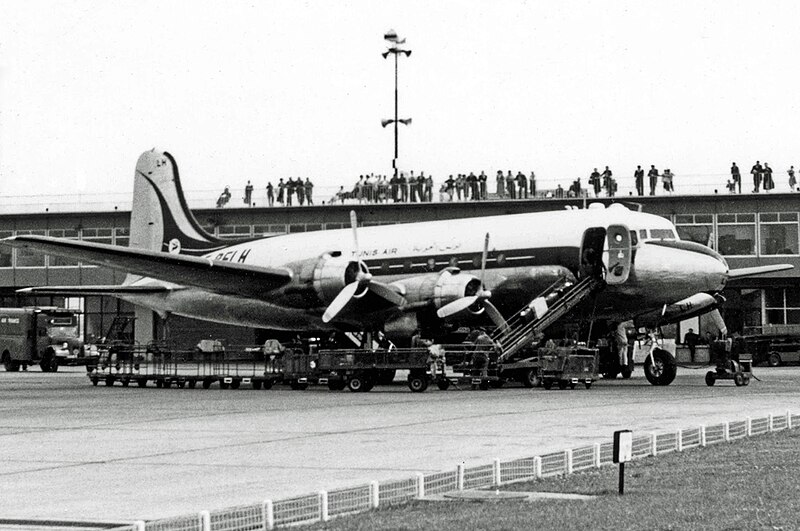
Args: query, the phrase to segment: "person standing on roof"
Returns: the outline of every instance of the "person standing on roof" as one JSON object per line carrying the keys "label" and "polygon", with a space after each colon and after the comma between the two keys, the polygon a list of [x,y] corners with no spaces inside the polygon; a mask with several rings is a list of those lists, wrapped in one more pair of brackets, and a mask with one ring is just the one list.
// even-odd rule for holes
{"label": "person standing on roof", "polygon": [[791,191],[795,191],[796,185],[795,171],[793,166],[793,164],[787,172],[789,176],[789,186]]}
{"label": "person standing on roof", "polygon": [[306,178],[304,185],[306,201],[308,205],[313,205],[312,193],[313,195],[313,184],[310,180],[310,178]]}
{"label": "person standing on roof", "polygon": [[657,170],[654,165],[651,165],[651,169],[648,172],[649,184],[649,188],[650,192],[649,195],[654,196],[656,189],[659,175]]}
{"label": "person standing on roof", "polygon": [[733,184],[735,190],[738,186],[738,193],[741,194],[741,177],[739,168],[734,161],[730,171]]}
{"label": "person standing on roof", "polygon": [[644,196],[644,171],[639,164],[634,173],[635,181],[635,185],[637,192],[637,196]]}
{"label": "person standing on roof", "polygon": [[589,178],[589,182],[593,189],[595,197],[599,197],[601,189],[601,181],[600,174],[596,168],[594,168],[592,173],[591,173]]}
{"label": "person standing on roof", "polygon": [[250,181],[249,179],[245,187],[244,198],[244,203],[248,206],[252,206],[252,198],[253,186]]}
{"label": "person standing on roof", "polygon": [[752,168],[750,173],[752,174],[753,178],[753,183],[754,187],[753,189],[753,193],[757,193],[760,191],[760,187],[762,182],[762,178],[763,168],[758,160]]}
{"label": "person standing on roof", "polygon": [[274,188],[270,181],[269,181],[266,187],[267,199],[267,203],[269,207],[275,206],[274,205]]}
{"label": "person standing on roof", "polygon": [[763,187],[764,191],[768,191],[774,189],[774,182],[772,174],[773,172],[766,161],[765,161],[763,169]]}
{"label": "person standing on roof", "polygon": [[498,169],[496,180],[496,193],[499,198],[504,198],[505,194],[505,180],[502,171]]}

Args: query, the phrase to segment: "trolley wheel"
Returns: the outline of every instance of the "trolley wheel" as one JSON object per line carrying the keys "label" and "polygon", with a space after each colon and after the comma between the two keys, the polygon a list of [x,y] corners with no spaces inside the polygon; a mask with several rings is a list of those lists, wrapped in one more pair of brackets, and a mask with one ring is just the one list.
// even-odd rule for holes
{"label": "trolley wheel", "polygon": [[227,390],[230,386],[231,384],[222,380],[220,382],[220,388],[224,390]]}
{"label": "trolley wheel", "polygon": [[558,388],[561,390],[565,390],[568,384],[569,383],[565,380],[559,380],[558,383]]}
{"label": "trolley wheel", "polygon": [[714,385],[716,380],[716,375],[714,371],[708,371],[705,376],[705,381],[706,385],[710,387]]}
{"label": "trolley wheel", "polygon": [[353,392],[364,392],[367,385],[366,380],[362,375],[354,375],[348,379],[347,384],[348,389]]}
{"label": "trolley wheel", "polygon": [[444,391],[448,390],[451,384],[450,380],[446,378],[442,378],[438,380],[437,380],[436,384],[439,389],[443,391]]}
{"label": "trolley wheel", "polygon": [[537,369],[531,368],[523,373],[521,380],[521,383],[527,388],[531,388],[540,386],[542,382]]}
{"label": "trolley wheel", "polygon": [[140,387],[146,387],[147,384],[147,380],[143,378],[141,378],[137,380],[137,385]]}
{"label": "trolley wheel", "polygon": [[178,380],[176,383],[176,387],[180,388],[181,389],[185,388],[186,384],[186,381],[184,380]]}
{"label": "trolley wheel", "polygon": [[252,380],[252,385],[253,389],[258,390],[260,390],[262,386],[262,382],[259,380],[254,380],[256,379]]}
{"label": "trolley wheel", "polygon": [[429,383],[426,375],[416,375],[409,375],[408,380],[408,386],[411,391],[419,393],[424,392],[427,388]]}
{"label": "trolley wheel", "polygon": [[188,382],[188,385],[190,389],[195,389],[198,382],[194,379],[190,379]]}
{"label": "trolley wheel", "polygon": [[767,362],[768,360],[768,365],[771,367],[777,367],[781,365],[782,361],[781,357],[780,356],[777,352],[772,352],[769,356]]}
{"label": "trolley wheel", "polygon": [[105,385],[111,387],[109,386],[113,386],[115,379],[113,376],[107,376],[105,379]]}
{"label": "trolley wheel", "polygon": [[750,378],[746,376],[745,375],[743,385],[746,386],[748,386],[750,383]]}
{"label": "trolley wheel", "polygon": [[97,386],[99,382],[99,378],[97,376],[93,376],[92,375],[91,380],[93,386]]}
{"label": "trolley wheel", "polygon": [[744,382],[744,375],[740,372],[738,372],[734,374],[734,382],[736,386],[741,386],[745,385]]}
{"label": "trolley wheel", "polygon": [[130,383],[130,379],[126,378],[121,380],[121,383],[123,387],[128,387]]}
{"label": "trolley wheel", "polygon": [[588,381],[588,379],[585,383],[585,387],[586,389],[590,389],[592,386],[593,381]]}
{"label": "trolley wheel", "polygon": [[571,390],[574,390],[576,387],[576,383],[572,382],[569,382],[569,386]]}
{"label": "trolley wheel", "polygon": [[549,380],[544,380],[542,384],[544,388],[544,389],[549,390],[552,388],[553,382],[554,381],[547,379]]}
{"label": "trolley wheel", "polygon": [[272,388],[274,384],[274,380],[270,380],[272,379],[268,380],[264,380],[262,386],[264,390],[268,390]]}
{"label": "trolley wheel", "polygon": [[301,382],[297,380],[292,380],[290,383],[290,388],[293,390],[304,390],[308,388],[308,383],[304,382]]}
{"label": "trolley wheel", "polygon": [[230,385],[230,388],[235,390],[240,388],[241,380],[237,378],[234,378]]}
{"label": "trolley wheel", "polygon": [[209,378],[205,378],[202,383],[203,390],[204,389],[209,389],[211,386],[213,382],[213,380]]}
{"label": "trolley wheel", "polygon": [[163,384],[163,388],[170,388],[172,383],[173,382],[169,379],[164,379]]}

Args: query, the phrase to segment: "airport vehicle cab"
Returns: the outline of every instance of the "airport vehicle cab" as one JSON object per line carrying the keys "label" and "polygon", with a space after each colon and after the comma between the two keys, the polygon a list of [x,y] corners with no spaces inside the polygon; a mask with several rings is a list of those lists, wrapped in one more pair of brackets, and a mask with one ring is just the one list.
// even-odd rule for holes
{"label": "airport vehicle cab", "polygon": [[83,342],[79,335],[79,322],[77,313],[69,310],[52,307],[24,307],[22,308],[0,308],[0,360],[7,371],[17,371],[30,365],[39,364],[42,372],[55,372],[60,365],[70,365],[83,364],[87,360]]}

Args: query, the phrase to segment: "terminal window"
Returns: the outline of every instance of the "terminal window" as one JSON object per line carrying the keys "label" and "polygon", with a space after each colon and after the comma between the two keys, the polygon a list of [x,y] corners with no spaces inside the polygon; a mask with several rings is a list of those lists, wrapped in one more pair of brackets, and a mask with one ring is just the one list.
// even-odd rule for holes
{"label": "terminal window", "polygon": [[766,324],[800,324],[800,288],[773,288],[765,290],[764,295],[765,304]]}
{"label": "terminal window", "polygon": [[755,214],[719,214],[717,219],[718,225],[718,250],[722,255],[733,256],[750,256],[756,254],[756,233]]}
{"label": "terminal window", "polygon": [[709,214],[682,214],[676,216],[675,225],[680,239],[697,243],[714,248],[713,235],[714,231],[713,226],[713,216]]}
{"label": "terminal window", "polygon": [[[12,248],[4,246],[0,246],[0,268],[7,268],[12,267]],[[0,231],[0,238],[5,238],[10,237],[13,235],[12,231]]]}
{"label": "terminal window", "polygon": [[[22,248],[16,248],[16,267],[45,267],[45,255],[37,252]],[[33,230],[31,231],[17,231],[18,235],[28,234],[45,236],[45,230]]]}
{"label": "terminal window", "polygon": [[760,255],[797,255],[799,247],[798,240],[798,213],[761,213],[759,217],[760,245]]}
{"label": "terminal window", "polygon": [[[74,267],[78,266],[78,261],[76,260],[54,255],[50,255],[48,258],[48,263],[49,267]],[[79,233],[77,229],[50,229],[48,232],[48,236],[52,237],[74,239],[79,239]]]}

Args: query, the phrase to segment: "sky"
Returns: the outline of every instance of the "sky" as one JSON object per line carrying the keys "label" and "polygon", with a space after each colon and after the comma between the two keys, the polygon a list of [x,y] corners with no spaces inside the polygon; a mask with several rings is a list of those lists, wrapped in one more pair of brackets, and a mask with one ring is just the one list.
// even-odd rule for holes
{"label": "sky", "polygon": [[399,115],[414,120],[399,130],[400,168],[433,175],[438,182],[457,172],[535,171],[540,182],[570,182],[608,164],[622,183],[631,185],[636,164],[673,169],[677,186],[692,180],[724,179],[733,160],[747,171],[756,160],[768,160],[782,183],[788,165],[800,165],[798,46],[800,39],[800,2],[792,1],[445,1],[169,1],[5,0],[0,3],[0,197],[43,194],[131,193],[135,163],[140,153],[155,146],[176,156],[185,190],[219,190],[226,185],[240,189],[249,178],[258,189],[282,177],[309,177],[321,187],[351,186],[361,173],[392,174],[393,129],[379,124],[394,115],[394,61],[380,56],[386,50],[385,31],[395,29],[413,53],[399,61]]}

